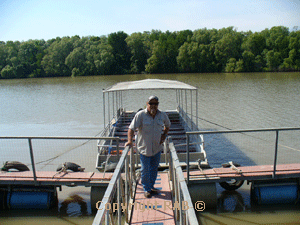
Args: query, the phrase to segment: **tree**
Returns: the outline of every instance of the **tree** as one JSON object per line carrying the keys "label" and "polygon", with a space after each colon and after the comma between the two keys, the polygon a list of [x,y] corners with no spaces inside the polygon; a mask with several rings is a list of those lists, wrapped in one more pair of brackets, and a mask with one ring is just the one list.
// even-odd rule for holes
{"label": "tree", "polygon": [[150,48],[145,43],[148,39],[149,38],[147,34],[138,33],[134,33],[132,34],[126,38],[127,45],[129,46],[131,53],[131,72],[134,73],[140,73],[144,71],[145,71],[145,65],[147,64],[147,60],[149,56]]}
{"label": "tree", "polygon": [[118,74],[128,73],[130,70],[130,61],[131,55],[130,50],[125,40],[129,36],[125,33],[120,31],[120,32],[115,33],[111,33],[108,37],[108,42],[111,46],[113,51],[112,50],[115,59],[114,70],[115,73]]}
{"label": "tree", "polygon": [[70,76],[71,72],[69,68],[65,63],[65,61],[67,57],[73,49],[73,45],[69,37],[65,37],[60,40],[61,39],[59,39],[52,43],[46,51],[46,54],[43,59],[41,65],[42,63],[43,68],[45,71],[47,76]]}
{"label": "tree", "polygon": [[272,51],[268,51],[267,55],[266,53],[266,58],[268,70],[272,71],[273,70],[277,70],[279,66],[281,63],[281,56],[280,52],[274,52],[274,50],[270,50]]}
{"label": "tree", "polygon": [[242,45],[242,49],[252,52],[254,55],[255,56],[260,55],[262,52],[266,47],[266,41],[265,37],[261,34],[256,32],[256,33],[250,35],[246,38],[245,39]]}
{"label": "tree", "polygon": [[[79,48],[75,48],[67,57],[65,61],[65,63],[69,68],[71,72],[72,70],[72,76],[80,76],[85,74],[85,68],[86,68],[85,64],[86,60],[85,57],[85,53],[82,48],[83,47],[77,47]],[[73,67],[74,69],[76,68],[75,73],[73,73]]]}
{"label": "tree", "polygon": [[16,78],[16,74],[14,68],[9,65],[6,66],[6,67],[2,69],[1,73],[1,77],[7,79],[9,79]]}
{"label": "tree", "polygon": [[216,59],[218,62],[220,71],[225,69],[226,64],[230,58],[234,58],[239,59],[241,55],[241,48],[242,38],[243,38],[242,34],[235,32],[233,32],[229,30],[231,32],[226,33],[220,40],[218,40],[215,46],[215,52],[214,52]]}
{"label": "tree", "polygon": [[240,59],[236,62],[236,66],[234,72],[243,72],[244,70],[244,63],[242,59]]}
{"label": "tree", "polygon": [[236,59],[234,58],[230,58],[227,64],[226,63],[225,72],[230,73],[235,72],[236,63]]}
{"label": "tree", "polygon": [[255,70],[255,55],[250,51],[245,50],[242,55],[243,63],[243,70],[246,72],[254,72]]}
{"label": "tree", "polygon": [[112,69],[115,64],[115,59],[113,53],[113,48],[108,44],[106,39],[102,39],[101,42],[97,42],[93,44],[91,44],[87,50],[86,57],[86,65],[89,70],[94,72],[90,73],[101,75],[109,74],[113,74],[116,72]]}

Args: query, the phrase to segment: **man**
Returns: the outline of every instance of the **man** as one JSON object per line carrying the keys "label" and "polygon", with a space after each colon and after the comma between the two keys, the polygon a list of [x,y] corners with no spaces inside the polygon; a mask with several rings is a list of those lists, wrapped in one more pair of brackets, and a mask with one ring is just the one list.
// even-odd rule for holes
{"label": "man", "polygon": [[158,108],[159,101],[157,96],[150,96],[148,100],[146,109],[138,112],[133,119],[129,127],[128,134],[128,141],[125,145],[133,146],[133,141],[134,131],[138,129],[136,140],[136,145],[137,149],[140,153],[141,169],[141,182],[143,186],[145,197],[151,198],[151,194],[153,194],[158,191],[154,187],[154,185],[157,175],[161,152],[164,146],[162,145],[166,138],[170,127],[170,121],[166,113],[160,111]]}

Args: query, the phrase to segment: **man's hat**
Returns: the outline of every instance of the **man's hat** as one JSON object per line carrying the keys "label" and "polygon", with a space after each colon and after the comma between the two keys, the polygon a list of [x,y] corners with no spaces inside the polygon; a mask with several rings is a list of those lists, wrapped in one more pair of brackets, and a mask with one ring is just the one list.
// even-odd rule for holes
{"label": "man's hat", "polygon": [[151,96],[148,98],[148,102],[152,100],[156,100],[159,101],[158,97],[153,95],[154,96]]}

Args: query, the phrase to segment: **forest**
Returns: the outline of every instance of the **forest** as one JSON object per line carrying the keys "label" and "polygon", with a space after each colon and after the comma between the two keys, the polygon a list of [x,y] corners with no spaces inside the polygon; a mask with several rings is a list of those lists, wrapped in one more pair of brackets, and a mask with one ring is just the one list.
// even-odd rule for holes
{"label": "forest", "polygon": [[300,30],[290,32],[287,27],[277,26],[258,32],[239,32],[233,27],[218,29],[210,29],[204,28],[193,31],[187,30],[173,32],[156,30],[133,33],[129,35],[122,31],[103,36],[95,36],[79,37],[78,35],[70,37],[59,37],[48,40],[9,41],[5,42],[0,41],[0,63],[1,79],[47,77],[104,75],[154,73],[205,73],[228,72],[243,72],[300,71]]}

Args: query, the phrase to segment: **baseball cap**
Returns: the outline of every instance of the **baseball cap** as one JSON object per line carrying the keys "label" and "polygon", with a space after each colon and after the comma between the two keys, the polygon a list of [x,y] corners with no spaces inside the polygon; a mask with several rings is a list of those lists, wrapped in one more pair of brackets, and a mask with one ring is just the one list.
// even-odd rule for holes
{"label": "baseball cap", "polygon": [[148,102],[152,100],[156,100],[159,101],[158,97],[153,95],[154,96],[151,96],[148,98]]}

